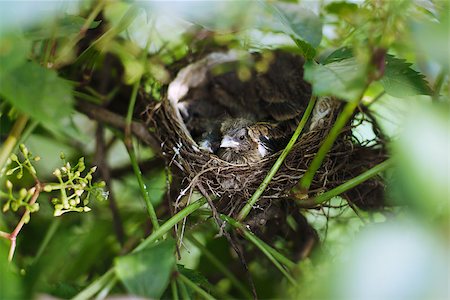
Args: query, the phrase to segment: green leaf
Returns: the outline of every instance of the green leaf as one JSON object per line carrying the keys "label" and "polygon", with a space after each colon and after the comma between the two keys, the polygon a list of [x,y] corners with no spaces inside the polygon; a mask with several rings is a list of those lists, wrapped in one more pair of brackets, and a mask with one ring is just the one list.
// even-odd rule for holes
{"label": "green leaf", "polygon": [[144,250],[115,259],[115,270],[118,277],[122,281],[129,293],[140,296],[151,298],[160,298],[170,282],[170,276],[174,269],[175,265],[175,241],[171,238]]}
{"label": "green leaf", "polygon": [[[386,62],[384,74],[380,81],[387,94],[397,97],[400,97],[416,95],[431,95],[431,90],[423,75],[411,68],[411,64],[407,62],[403,59],[397,58],[392,55],[386,55]],[[353,59],[352,49],[345,47],[337,49],[321,62],[328,67],[333,63],[341,63],[346,60]]]}
{"label": "green leaf", "polygon": [[325,7],[325,9],[328,13],[333,14],[340,16],[344,16],[355,13],[358,9],[358,5],[354,3],[342,2],[332,2]]}
{"label": "green leaf", "polygon": [[7,35],[0,35],[0,81],[3,73],[5,74],[17,67],[26,62],[29,52],[31,48],[31,43],[23,38],[20,34],[16,33],[12,33]]}
{"label": "green leaf", "polygon": [[338,62],[345,59],[351,58],[353,57],[353,53],[351,49],[352,48],[345,47],[343,47],[338,49],[333,52],[327,57],[323,60],[321,62],[323,65],[328,64],[334,62]]}
{"label": "green leaf", "polygon": [[[86,21],[86,19],[82,17],[73,15],[67,15],[57,21],[53,26],[54,30],[49,28],[48,24],[44,24],[44,25],[29,31],[25,33],[25,37],[32,40],[39,40],[51,38],[57,38],[66,37],[74,34],[78,34]],[[88,29],[93,29],[97,27],[102,21],[94,21],[89,25]]]}
{"label": "green leaf", "polygon": [[391,55],[386,55],[386,66],[384,75],[380,81],[387,93],[393,96],[400,97],[416,95],[431,95],[431,90],[423,75],[411,68],[411,64],[402,59],[396,58]]}
{"label": "green leaf", "polygon": [[0,268],[1,272],[0,293],[0,299],[23,299],[28,298],[24,296],[25,290],[20,276],[17,269],[15,268],[13,263],[9,263],[7,257],[9,250],[6,242],[1,241],[0,244]]}
{"label": "green leaf", "polygon": [[294,4],[284,3],[270,4],[266,3],[267,8],[274,14],[283,25],[283,31],[290,36],[292,36],[296,43],[304,53],[307,58],[312,58],[315,54],[315,48],[320,44],[322,37],[322,23],[319,17],[314,13],[308,9],[302,6]]}
{"label": "green leaf", "polygon": [[210,291],[213,290],[213,287],[202,273],[198,272],[198,271],[186,268],[182,265],[178,264],[177,267],[179,272],[198,285]]}
{"label": "green leaf", "polygon": [[58,77],[55,71],[44,68],[33,62],[27,62],[8,72],[0,71],[0,95],[12,105],[19,110],[48,127],[55,130],[64,130],[60,125],[60,121],[71,114],[73,109],[72,87],[68,82]]}
{"label": "green leaf", "polygon": [[365,68],[357,62],[355,58],[351,58],[322,65],[312,61],[305,62],[304,73],[305,80],[309,81],[313,86],[313,94],[319,96],[336,96],[344,100],[352,100],[359,96],[365,84],[366,76]]}

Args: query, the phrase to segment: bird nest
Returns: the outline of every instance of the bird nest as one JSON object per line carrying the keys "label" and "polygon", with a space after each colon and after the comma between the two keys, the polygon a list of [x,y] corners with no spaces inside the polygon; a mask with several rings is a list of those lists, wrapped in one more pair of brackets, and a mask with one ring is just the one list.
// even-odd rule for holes
{"label": "bird nest", "polygon": [[[197,96],[203,99],[211,99],[217,96],[214,85],[209,84],[215,77],[224,75],[210,72],[214,64],[204,59],[202,63],[192,64],[180,70],[177,77],[170,85],[178,87],[175,92],[169,87],[164,100],[148,110],[148,120],[154,127],[162,148],[162,152],[168,164],[181,179],[181,183],[177,205],[189,198],[196,190],[208,197],[216,199],[214,206],[219,212],[235,216],[260,185],[279,156],[281,151],[272,154],[255,163],[234,164],[223,160],[214,153],[202,150],[189,129],[178,102],[187,95],[195,101]],[[386,158],[384,143],[374,123],[375,139],[370,142],[357,140],[354,136],[353,129],[360,120],[371,122],[372,118],[365,113],[360,113],[342,131],[316,174],[306,197],[312,197],[329,190],[360,174]],[[303,176],[335,121],[341,109],[340,101],[337,106],[320,119],[319,125],[313,127],[308,124],[279,169],[266,188],[252,213],[254,214],[286,199],[292,199],[291,191]],[[379,207],[383,205],[382,194],[384,185],[380,179],[372,179],[342,195],[353,203],[364,208]],[[298,74],[286,70],[282,85],[292,79],[294,85],[303,85],[302,89],[309,86]],[[237,58],[224,56],[218,58],[218,64],[229,63]],[[265,80],[266,89],[273,90],[278,83]],[[245,85],[239,87],[241,92],[252,88],[250,79]],[[231,79],[229,89],[233,90],[235,81]],[[258,76],[257,72],[251,71],[252,76]],[[302,65],[300,65],[301,76],[303,74]],[[283,66],[289,68],[289,63]],[[270,68],[264,72],[271,72]],[[299,58],[302,64],[303,59]],[[296,202],[301,204],[301,200]]]}

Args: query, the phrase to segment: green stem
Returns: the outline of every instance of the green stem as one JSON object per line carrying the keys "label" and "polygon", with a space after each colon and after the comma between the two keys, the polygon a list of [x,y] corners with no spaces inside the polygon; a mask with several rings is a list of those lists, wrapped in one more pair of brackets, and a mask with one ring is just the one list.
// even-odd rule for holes
{"label": "green stem", "polygon": [[40,257],[44,251],[47,246],[59,227],[61,223],[60,219],[53,219],[53,220],[49,228],[46,233],[44,238],[41,243],[38,249],[37,253],[33,259],[32,264],[34,264]]}
{"label": "green stem", "polygon": [[188,286],[193,290],[195,291],[201,296],[205,299],[210,300],[214,300],[215,298],[213,297],[204,290],[201,288],[196,284],[190,280],[185,276],[183,274],[179,273],[179,275],[178,275],[181,282],[182,282]]}
{"label": "green stem", "polygon": [[157,230],[160,226],[157,217],[156,212],[152,203],[149,195],[148,190],[144,182],[141,171],[138,164],[134,151],[134,148],[131,148],[131,149],[127,147],[132,167],[138,182],[140,190],[146,204],[147,211],[148,213],[154,229]]}
{"label": "green stem", "polygon": [[447,73],[444,67],[436,78],[433,88],[433,93],[432,98],[434,102],[438,102],[439,101],[440,93],[444,80],[447,74]]}
{"label": "green stem", "polygon": [[183,300],[190,300],[191,298],[186,287],[185,283],[184,283],[179,277],[177,281],[180,288],[181,295]]}
{"label": "green stem", "polygon": [[179,300],[178,290],[176,285],[176,281],[172,279],[171,281],[171,285],[172,299],[175,300]]}
{"label": "green stem", "polygon": [[[202,198],[189,205],[166,221],[163,225],[156,230],[139,245],[131,252],[133,253],[138,252],[159,239],[171,229],[175,224],[179,222],[202,206],[206,203],[206,198]],[[117,280],[113,267],[108,271],[73,298],[75,300],[82,300],[91,298],[99,291],[105,286],[109,285],[111,281]]]}
{"label": "green stem", "polygon": [[202,198],[192,203],[176,214],[164,223],[157,229],[139,245],[132,252],[136,252],[141,250],[153,243],[159,239],[171,229],[176,224],[195,211],[206,203],[206,198]]}
{"label": "green stem", "polygon": [[283,162],[292,149],[292,148],[300,135],[313,109],[316,102],[316,97],[312,97],[303,115],[301,120],[289,142],[275,163],[258,188],[249,200],[242,209],[238,215],[237,220],[242,222],[250,212],[255,203],[256,203],[267,187],[270,182],[277,172],[281,166]]}
{"label": "green stem", "polygon": [[110,282],[117,280],[114,270],[115,269],[111,269],[97,279],[92,283],[85,289],[75,296],[72,300],[81,300],[90,299],[98,292],[106,286],[108,286]]}
{"label": "green stem", "polygon": [[114,277],[114,279],[110,280],[97,295],[95,299],[96,300],[102,300],[106,298],[111,290],[117,282],[118,281],[117,277]]}
{"label": "green stem", "polygon": [[[286,270],[280,263],[280,257],[285,263],[286,261],[286,266],[293,267],[295,264],[285,257],[280,253],[265,243],[248,230],[240,223],[232,218],[225,215],[221,215],[220,217],[225,220],[231,225],[242,232],[243,236],[261,250],[261,251],[275,266],[293,285],[297,285],[297,282],[295,280]],[[276,258],[272,253],[277,253]]]}
{"label": "green stem", "polygon": [[191,234],[188,238],[196,247],[200,249],[201,253],[210,261],[212,265],[225,275],[231,282],[242,294],[244,298],[248,299],[252,298],[252,295],[242,283],[242,282],[238,280],[228,268],[215,256]]}
{"label": "green stem", "polygon": [[341,113],[338,117],[334,125],[325,139],[304,175],[300,181],[298,186],[293,191],[302,193],[309,190],[313,180],[314,176],[320,167],[327,154],[332,147],[335,141],[341,132],[342,128],[346,125],[352,116],[354,111],[357,107],[365,92],[369,84],[366,84],[361,93],[359,97],[352,101],[347,103]]}
{"label": "green stem", "polygon": [[332,189],[314,198],[305,200],[298,200],[299,207],[313,207],[317,206],[334,197],[339,195],[360,184],[364,182],[389,168],[392,164],[392,160],[390,159],[381,163],[359,175]]}
{"label": "green stem", "polygon": [[106,2],[102,0],[98,1],[96,6],[94,7],[78,33],[78,34],[71,39],[63,46],[61,51],[58,57],[56,58],[55,63],[58,64],[62,62],[73,50],[76,45],[84,36],[97,15],[99,14],[103,7]]}
{"label": "green stem", "polygon": [[28,119],[28,117],[22,114],[17,118],[8,136],[0,150],[0,170],[2,170],[9,156],[13,150],[19,140],[21,136],[21,134],[25,127],[27,123]]}
{"label": "green stem", "polygon": [[[132,92],[130,97],[130,101],[126,117],[126,122],[128,128],[131,125],[132,121],[133,113],[137,97],[137,93],[139,88],[140,82],[140,80],[137,80],[133,86]],[[125,133],[127,136],[127,131]]]}

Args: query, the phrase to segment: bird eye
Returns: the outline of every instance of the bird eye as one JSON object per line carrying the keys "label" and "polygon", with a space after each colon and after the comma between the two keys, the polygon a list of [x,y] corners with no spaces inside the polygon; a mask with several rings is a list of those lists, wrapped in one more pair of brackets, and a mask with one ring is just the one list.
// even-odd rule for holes
{"label": "bird eye", "polygon": [[244,140],[245,137],[243,135],[239,137],[240,140]]}

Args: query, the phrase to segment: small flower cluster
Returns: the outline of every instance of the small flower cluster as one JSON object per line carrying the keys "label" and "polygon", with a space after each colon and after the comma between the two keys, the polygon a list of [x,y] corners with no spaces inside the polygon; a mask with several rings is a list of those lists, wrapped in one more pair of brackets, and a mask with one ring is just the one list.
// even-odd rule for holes
{"label": "small flower cluster", "polygon": [[[75,166],[71,166],[69,162],[66,162],[64,166],[56,169],[52,174],[55,175],[59,182],[58,184],[47,184],[43,187],[45,192],[49,192],[58,190],[61,196],[51,199],[55,209],[53,214],[58,217],[64,213],[72,211],[77,212],[87,212],[91,210],[88,206],[89,202],[93,199],[98,200],[103,200],[107,198],[107,193],[102,190],[105,185],[103,181],[92,183],[92,174],[96,171],[96,167],[92,167],[83,177],[82,173],[86,170],[86,168],[83,156]],[[65,160],[63,153],[60,159]]]}
{"label": "small flower cluster", "polygon": [[[35,212],[39,210],[39,204],[35,203],[29,204],[30,200],[37,191],[35,185],[29,189],[21,188],[18,193],[13,193],[13,183],[9,180],[5,180],[6,192],[0,191],[0,198],[5,198],[6,201],[2,208],[2,212],[6,212],[10,209],[15,212],[20,208],[24,207],[31,212]],[[35,168],[34,168],[31,161],[40,161],[40,156],[35,156],[27,149],[25,145],[21,144],[19,147],[20,153],[23,158],[22,160],[15,154],[11,154],[7,162],[8,169],[2,170],[2,175],[3,173],[7,176],[10,176],[17,172],[16,179],[21,179],[24,174],[24,170],[28,171],[34,179],[37,175]]]}
{"label": "small flower cluster", "polygon": [[63,160],[64,166],[56,169],[53,173],[57,177],[57,182],[45,183],[41,183],[38,178],[36,170],[32,163],[41,159],[37,156],[33,156],[31,152],[22,143],[19,147],[20,151],[20,157],[15,154],[11,154],[6,168],[1,173],[10,176],[16,173],[17,179],[21,179],[26,171],[35,179],[36,185],[29,189],[23,188],[18,192],[14,192],[13,184],[10,180],[6,180],[6,192],[0,191],[0,198],[7,199],[2,209],[4,213],[9,210],[17,211],[19,208],[24,207],[31,213],[39,210],[39,203],[35,202],[40,192],[59,192],[59,197],[52,198],[52,203],[54,206],[54,216],[59,216],[69,211],[80,212],[87,212],[91,210],[88,204],[93,200],[102,200],[107,199],[108,193],[103,190],[105,183],[102,181],[94,183],[92,174],[96,171],[96,167],[92,167],[86,172],[86,168],[83,156],[79,159],[77,164],[72,167],[68,161],[66,163],[64,153],[59,157]]}

